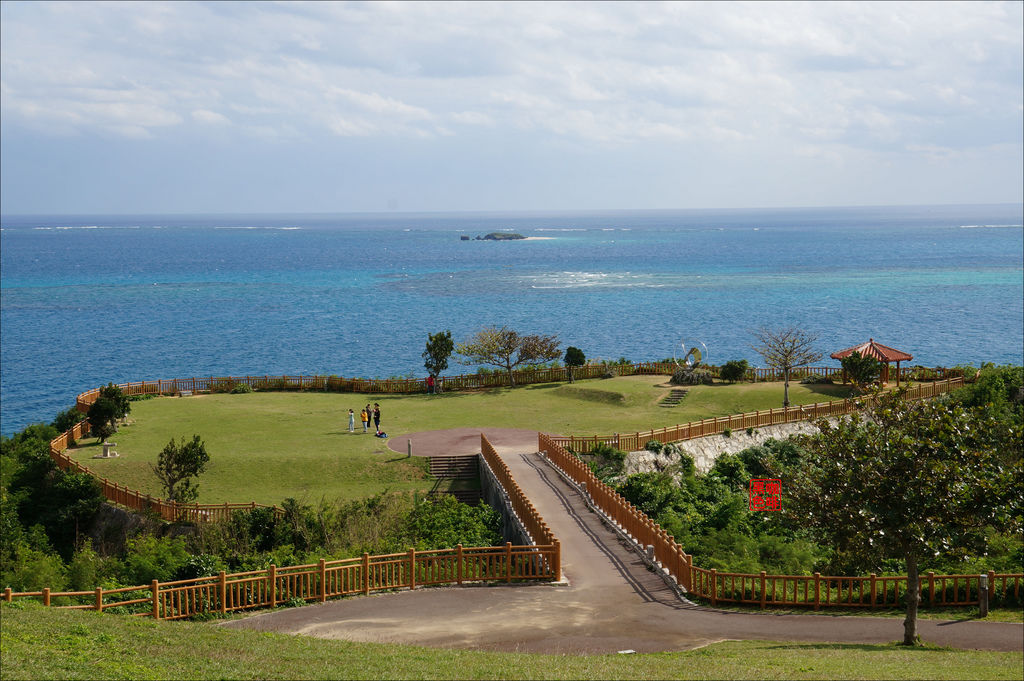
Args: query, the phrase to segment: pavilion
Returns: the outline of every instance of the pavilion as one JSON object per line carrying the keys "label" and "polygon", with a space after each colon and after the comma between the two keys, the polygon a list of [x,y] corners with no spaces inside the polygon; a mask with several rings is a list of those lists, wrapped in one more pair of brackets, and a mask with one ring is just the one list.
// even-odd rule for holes
{"label": "pavilion", "polygon": [[[868,342],[833,353],[829,356],[838,360],[849,356],[855,352],[859,352],[861,356],[873,357],[883,363],[881,379],[884,384],[889,381],[889,363],[896,362],[896,383],[898,387],[900,380],[900,362],[912,360],[913,356],[909,354],[876,342],[871,338]],[[843,381],[846,382],[846,374],[844,370],[843,375]]]}

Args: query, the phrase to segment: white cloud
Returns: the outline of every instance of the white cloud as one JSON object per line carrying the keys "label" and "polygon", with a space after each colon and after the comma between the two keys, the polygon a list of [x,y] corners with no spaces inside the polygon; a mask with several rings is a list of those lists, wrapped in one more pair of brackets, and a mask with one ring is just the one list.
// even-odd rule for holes
{"label": "white cloud", "polygon": [[204,109],[198,109],[191,112],[191,117],[198,122],[209,125],[221,126],[230,124],[230,119],[222,114]]}
{"label": "white cloud", "polygon": [[1023,5],[1018,2],[676,3],[432,3],[24,3],[0,2],[0,109],[5,129],[30,129],[37,135],[99,134],[142,139],[168,139],[196,128],[205,136],[237,134],[263,139],[386,145],[395,139],[426,140],[438,151],[515,138],[518,151],[542,154],[556,143],[618,163],[630,153],[657,147],[723,165],[739,154],[866,164],[889,152],[928,162],[959,153],[1021,147],[1024,89]]}
{"label": "white cloud", "polygon": [[[668,4],[578,3],[449,4],[445,3],[203,5],[167,3],[5,5],[2,50],[6,111],[27,121],[60,104],[74,112],[49,115],[79,129],[131,126],[157,134],[158,129],[186,120],[209,125],[212,113],[230,107],[251,126],[292,126],[349,135],[427,135],[438,132],[438,119],[478,127],[481,119],[461,114],[484,110],[489,126],[546,131],[599,142],[617,143],[662,132],[667,140],[696,136],[749,138],[753,129],[798,141],[805,130],[845,130],[848,136],[900,140],[927,134],[928,124],[969,107],[985,111],[1020,98],[1020,4],[924,3],[779,4],[775,3]],[[91,104],[83,86],[120,93],[125,106]],[[920,108],[912,122],[900,109],[910,101]],[[622,121],[636,118],[642,112],[643,133]],[[165,101],[139,105],[155,93],[166,94]]]}

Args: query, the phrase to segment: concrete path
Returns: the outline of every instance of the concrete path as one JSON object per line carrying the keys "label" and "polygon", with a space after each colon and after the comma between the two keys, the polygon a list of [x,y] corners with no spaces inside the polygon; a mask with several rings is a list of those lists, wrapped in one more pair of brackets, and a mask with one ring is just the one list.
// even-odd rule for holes
{"label": "concrete path", "polygon": [[[537,456],[535,432],[506,429],[483,429],[522,487],[562,543],[562,569],[570,585],[485,586],[454,588],[432,588],[340,600],[313,606],[276,611],[226,623],[222,626],[275,631],[357,641],[401,643],[456,648],[571,654],[611,653],[627,649],[643,652],[684,650],[727,639],[744,639],[862,643],[884,643],[902,639],[902,619],[819,615],[770,615],[721,611],[682,603],[675,594],[587,508],[580,496]],[[1024,625],[988,622],[920,620],[918,629],[924,641],[957,647],[1024,652]],[[479,452],[479,430],[458,429],[392,437],[397,451],[405,452],[406,439],[412,439],[414,454],[425,455],[431,450],[438,455]]]}

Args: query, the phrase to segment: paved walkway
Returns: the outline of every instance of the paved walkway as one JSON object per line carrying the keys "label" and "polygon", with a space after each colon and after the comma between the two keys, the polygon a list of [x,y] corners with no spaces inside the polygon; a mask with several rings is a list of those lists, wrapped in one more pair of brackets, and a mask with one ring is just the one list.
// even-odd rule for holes
{"label": "paved walkway", "polygon": [[[823,615],[771,615],[723,611],[685,604],[586,507],[581,497],[536,455],[536,432],[505,429],[483,429],[563,546],[562,566],[569,585],[509,585],[426,589],[345,599],[312,606],[276,611],[226,623],[222,626],[275,631],[357,641],[401,643],[456,648],[571,654],[608,653],[629,649],[641,652],[684,650],[727,639],[744,639],[862,643],[884,643],[902,639],[902,618],[846,617]],[[1024,625],[991,622],[919,620],[919,631],[924,641],[963,648],[1024,651]],[[391,437],[396,450],[404,453],[407,439],[412,439],[416,456],[479,452],[479,430],[457,429]]]}

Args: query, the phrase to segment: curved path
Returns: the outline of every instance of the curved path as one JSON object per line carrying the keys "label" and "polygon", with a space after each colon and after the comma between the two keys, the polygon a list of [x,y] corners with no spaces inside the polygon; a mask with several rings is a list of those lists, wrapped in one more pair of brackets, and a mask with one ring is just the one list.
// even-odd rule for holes
{"label": "curved path", "polygon": [[[568,585],[489,586],[424,589],[340,600],[312,606],[271,612],[223,624],[228,627],[275,631],[365,642],[390,642],[441,647],[566,654],[609,653],[629,649],[641,652],[684,650],[727,639],[747,639],[862,643],[884,643],[902,639],[902,618],[813,615],[773,615],[721,611],[684,603],[586,507],[581,497],[536,455],[536,432],[505,429],[483,429],[522,487],[562,543],[562,567]],[[919,620],[919,633],[924,641],[956,647],[1024,652],[1024,624],[967,621]],[[479,429],[458,429],[451,431],[432,431],[392,437],[395,451],[405,452],[407,438],[413,440],[413,453],[422,456],[479,452]]]}

